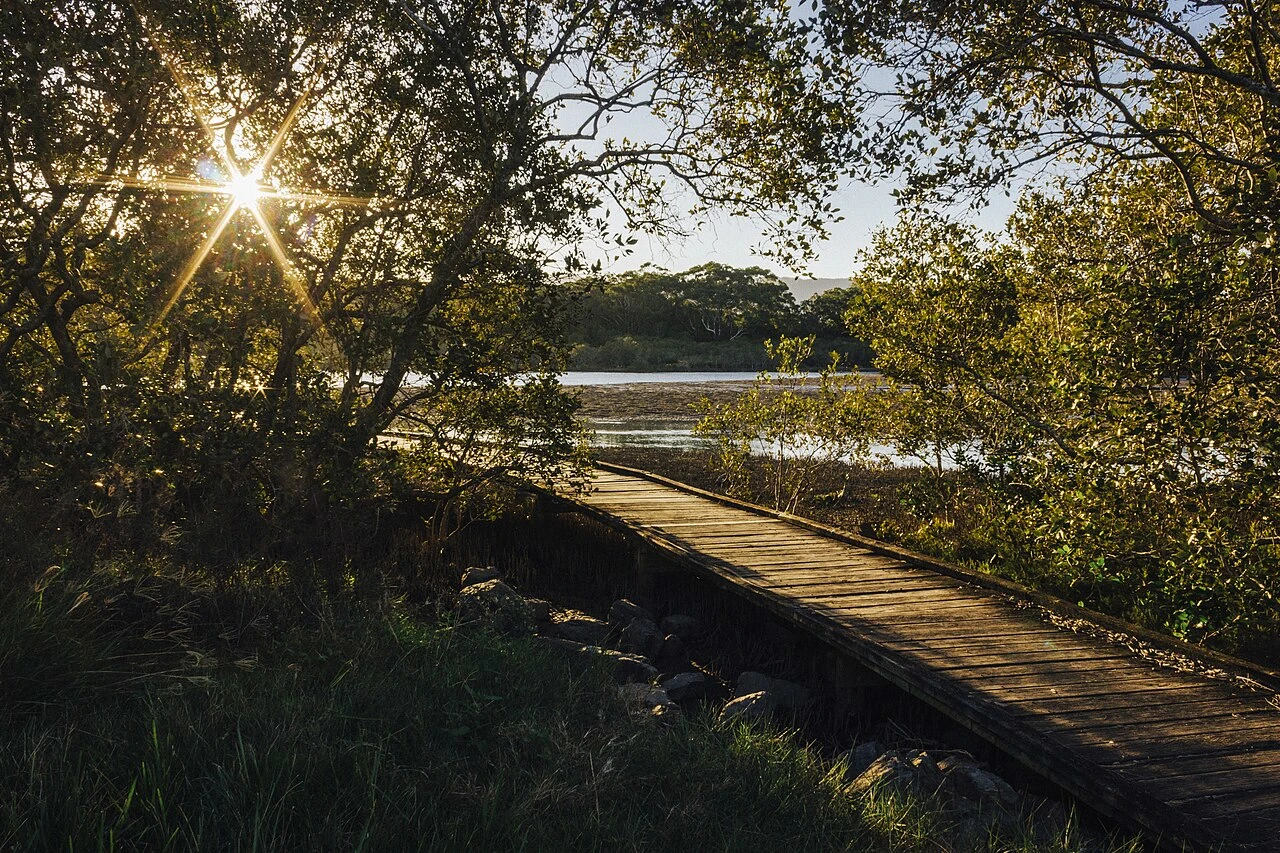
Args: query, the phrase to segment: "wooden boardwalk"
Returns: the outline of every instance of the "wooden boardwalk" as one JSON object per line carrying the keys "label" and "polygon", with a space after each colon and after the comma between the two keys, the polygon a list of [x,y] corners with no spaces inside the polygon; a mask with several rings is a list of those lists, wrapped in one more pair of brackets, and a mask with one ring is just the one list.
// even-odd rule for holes
{"label": "wooden boardwalk", "polygon": [[848,653],[892,683],[922,699],[1110,817],[1155,836],[1167,849],[1280,851],[1280,710],[1270,672],[1237,668],[1173,642],[1141,643],[1110,630],[1069,630],[1040,607],[1010,594],[1010,587],[789,518],[628,469],[602,465],[591,491],[571,500],[604,521],[638,535],[680,563],[720,581]]}

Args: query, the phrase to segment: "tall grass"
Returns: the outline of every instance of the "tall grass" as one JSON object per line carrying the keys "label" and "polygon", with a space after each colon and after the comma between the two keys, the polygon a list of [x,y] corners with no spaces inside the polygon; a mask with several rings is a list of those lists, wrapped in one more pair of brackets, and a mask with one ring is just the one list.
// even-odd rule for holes
{"label": "tall grass", "polygon": [[[0,850],[782,850],[935,850],[948,845],[946,823],[919,806],[855,800],[847,794],[841,771],[784,733],[766,727],[716,724],[707,716],[666,726],[630,719],[602,671],[576,677],[532,640],[507,640],[446,622],[424,623],[405,616],[336,615],[315,629],[297,625],[261,643],[257,657],[204,665],[131,667],[119,644],[91,650],[69,638],[87,642],[95,630],[60,598],[55,616],[46,589],[42,620],[0,613],[0,624],[26,620],[26,633],[3,632],[6,721],[0,744]],[[63,662],[37,704],[9,689],[34,683],[11,668],[15,658],[36,655]],[[1005,838],[973,849],[1017,849]],[[32,641],[38,636],[63,637],[52,648]]]}
{"label": "tall grass", "polygon": [[[429,605],[409,605],[411,584],[378,586],[386,566],[351,567],[349,584],[331,571],[264,561],[209,573],[178,569],[161,558],[117,556],[80,569],[6,570],[0,600],[0,851],[337,850],[1037,850],[1046,840],[1021,822],[990,836],[958,828],[937,802],[850,796],[841,765],[824,759],[790,733],[767,726],[721,725],[710,714],[665,725],[629,717],[605,672],[577,675],[534,640],[506,639],[456,625]],[[585,562],[590,575],[617,549],[582,552],[561,535],[523,539],[532,556],[558,565]],[[403,549],[383,547],[389,559],[422,560],[423,547],[415,542]],[[1089,848],[1057,832],[1050,847],[1066,851]]]}

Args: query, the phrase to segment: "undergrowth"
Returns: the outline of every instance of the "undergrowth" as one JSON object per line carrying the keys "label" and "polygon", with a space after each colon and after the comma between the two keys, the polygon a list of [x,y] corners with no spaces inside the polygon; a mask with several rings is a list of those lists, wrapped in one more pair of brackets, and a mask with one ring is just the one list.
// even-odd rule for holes
{"label": "undergrowth", "polygon": [[444,609],[412,601],[389,584],[310,584],[314,574],[292,565],[255,565],[211,579],[193,568],[177,569],[154,556],[133,561],[119,554],[92,567],[52,568],[33,578],[11,572],[0,595],[0,850],[528,850],[1096,850],[1096,835],[1077,839],[1075,824],[1047,826],[1022,820],[991,834],[961,830],[936,801],[851,795],[841,762],[831,762],[790,732],[766,725],[723,724],[708,713],[665,725],[628,715],[605,671],[576,674],[534,639],[506,638],[456,624]]}

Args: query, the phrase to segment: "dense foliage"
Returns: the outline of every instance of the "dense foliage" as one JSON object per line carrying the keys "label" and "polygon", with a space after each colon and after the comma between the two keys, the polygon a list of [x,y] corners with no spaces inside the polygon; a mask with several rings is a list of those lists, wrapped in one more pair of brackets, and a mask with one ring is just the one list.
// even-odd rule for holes
{"label": "dense foliage", "polygon": [[1157,162],[1175,179],[1168,185],[1214,230],[1247,237],[1276,223],[1275,167],[1280,157],[1276,128],[1280,98],[1276,65],[1280,52],[1280,27],[1272,4],[1233,1],[1189,2],[1185,0],[958,0],[942,3],[931,0],[828,0],[821,12],[832,47],[856,56],[864,69],[860,95],[877,118],[860,133],[859,155],[871,174],[879,169],[899,173],[908,198],[979,194],[1036,164],[1049,165],[1067,154],[1081,168],[1102,174],[1128,163]]}
{"label": "dense foliage", "polygon": [[1103,3],[1081,0],[1062,4],[904,3],[881,7],[834,3],[831,13],[866,12],[842,18],[842,36],[901,73],[894,87],[904,145],[882,164],[907,170],[912,198],[921,199],[950,188],[982,188],[1016,173],[1020,164],[1059,157],[1061,179],[1030,185],[1004,235],[986,235],[917,211],[880,236],[856,275],[862,294],[849,319],[869,333],[883,370],[910,386],[922,421],[933,416],[953,444],[976,439],[984,452],[963,493],[949,499],[967,506],[970,525],[946,548],[1023,573],[1075,597],[1192,639],[1273,655],[1280,622],[1280,558],[1276,487],[1280,471],[1280,350],[1275,241],[1276,109],[1280,99],[1271,74],[1278,38],[1270,7],[1247,4]]}
{"label": "dense foliage", "polygon": [[[822,10],[831,44],[860,57],[866,71],[860,96],[881,116],[860,134],[859,154],[868,174],[897,174],[906,206],[896,227],[881,232],[860,260],[848,322],[868,339],[890,383],[893,405],[865,406],[871,436],[921,458],[933,467],[931,494],[902,494],[920,512],[916,529],[892,531],[919,547],[987,566],[1185,638],[1275,658],[1280,652],[1280,352],[1275,190],[1280,158],[1275,129],[1280,97],[1274,75],[1280,32],[1269,4],[1136,2],[834,2]],[[993,236],[947,218],[936,203],[1029,178],[1029,164],[1051,164],[1058,177],[1030,180],[1006,232]],[[853,403],[842,399],[826,418],[836,424]],[[764,437],[767,430],[742,421],[738,434]],[[799,426],[815,415],[774,412]]]}
{"label": "dense foliage", "polygon": [[767,490],[769,503],[776,508],[793,513],[811,492],[820,472],[843,469],[846,464],[871,462],[871,440],[881,430],[888,396],[863,387],[864,379],[841,372],[838,355],[814,376],[807,376],[803,366],[813,354],[814,337],[768,340],[765,347],[774,364],[774,370],[761,372],[753,386],[727,406],[717,408],[704,399],[694,433],[716,441],[716,464],[723,476],[722,488],[747,497],[753,493],[751,456],[768,458]]}
{"label": "dense foliage", "polygon": [[[377,435],[398,424],[427,435],[418,474],[445,496],[512,471],[535,477],[553,471],[576,447],[571,404],[552,377],[566,362],[566,278],[584,271],[577,241],[607,228],[592,214],[606,199],[627,212],[632,226],[663,230],[677,201],[753,214],[775,211],[800,223],[779,250],[800,252],[830,214],[822,200],[839,170],[845,88],[839,62],[818,57],[807,27],[774,3],[490,2],[116,2],[112,0],[45,0],[3,7],[0,23],[0,476],[12,494],[38,492],[73,525],[88,516],[146,516],[180,524],[188,511],[226,499],[279,518],[314,509],[364,486]],[[632,123],[615,133],[609,121],[626,114]]]}

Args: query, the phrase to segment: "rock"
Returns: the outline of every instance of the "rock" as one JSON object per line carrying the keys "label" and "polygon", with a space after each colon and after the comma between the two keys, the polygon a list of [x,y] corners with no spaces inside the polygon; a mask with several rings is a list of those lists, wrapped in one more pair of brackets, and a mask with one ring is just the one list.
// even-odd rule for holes
{"label": "rock", "polygon": [[953,798],[963,798],[979,804],[992,804],[1004,809],[1012,809],[1017,807],[1019,800],[1017,792],[1004,780],[995,774],[982,768],[968,756],[956,754],[943,759],[935,765],[944,777],[941,790]]}
{"label": "rock", "polygon": [[855,779],[868,769],[883,752],[883,748],[876,741],[869,741],[858,745],[846,753],[847,760],[846,779]]}
{"label": "rock", "polygon": [[744,671],[739,676],[736,683],[736,695],[745,696],[750,694],[769,690],[773,680],[772,678],[762,673],[753,671]]}
{"label": "rock", "polygon": [[918,782],[922,785],[922,790],[931,791],[936,791],[942,782],[942,775],[935,760],[925,751],[917,751],[909,754],[909,763],[916,773]]}
{"label": "rock", "polygon": [[673,676],[659,685],[675,702],[696,701],[706,698],[708,689],[708,680],[704,674],[699,672],[686,672]]}
{"label": "rock", "polygon": [[583,644],[599,646],[604,644],[610,632],[608,624],[602,621],[589,617],[581,616],[554,622],[549,629],[552,635]]}
{"label": "rock", "polygon": [[926,752],[898,750],[884,753],[874,760],[850,785],[851,793],[864,794],[885,786],[908,790],[924,795],[930,795],[937,791],[943,780],[942,774],[931,757]]}
{"label": "rock", "polygon": [[807,688],[797,683],[781,679],[773,679],[768,691],[774,694],[779,705],[790,710],[800,710],[810,705],[812,701],[812,692]]}
{"label": "rock", "polygon": [[537,643],[565,657],[574,673],[581,674],[593,666],[604,666],[612,675],[616,683],[650,682],[658,676],[658,670],[641,657],[557,637],[536,637]]}
{"label": "rock", "polygon": [[642,657],[612,650],[588,646],[593,650],[607,660],[612,669],[615,681],[619,683],[640,682],[650,682],[658,676],[658,670]]}
{"label": "rock", "polygon": [[502,580],[488,580],[469,585],[462,590],[459,597],[458,613],[464,623],[488,624],[501,633],[515,636],[533,633],[535,622],[534,609],[517,593]]}
{"label": "rock", "polygon": [[666,726],[673,726],[682,716],[678,707],[674,705],[660,705],[654,707],[650,713],[650,718]]}
{"label": "rock", "polygon": [[662,640],[655,660],[662,665],[678,665],[687,664],[689,660],[684,641],[678,636],[674,634],[668,634]]}
{"label": "rock", "polygon": [[659,622],[659,627],[664,635],[675,635],[687,643],[701,635],[702,627],[700,621],[692,616],[680,614],[673,614],[665,617]]}
{"label": "rock", "polygon": [[461,577],[461,589],[477,584],[500,579],[500,574],[496,567],[490,566],[485,567],[470,567],[464,570]]}
{"label": "rock", "polygon": [[532,610],[536,624],[540,630],[548,628],[551,624],[552,616],[551,618],[552,603],[544,599],[528,597],[525,600]]}
{"label": "rock", "polygon": [[639,683],[622,684],[618,689],[619,694],[630,711],[637,712],[652,713],[663,707],[675,710],[675,705],[670,696],[661,688]]}
{"label": "rock", "polygon": [[563,656],[578,657],[586,654],[584,645],[568,639],[553,637],[542,636],[534,638],[538,644]]}
{"label": "rock", "polygon": [[608,612],[608,623],[616,630],[621,631],[636,619],[645,619],[653,622],[653,616],[648,610],[627,599],[619,599],[612,604]]}
{"label": "rock", "polygon": [[653,658],[657,656],[661,649],[662,643],[662,636],[659,632],[657,626],[652,620],[640,617],[631,620],[622,630],[619,644],[622,651],[631,652]]}
{"label": "rock", "polygon": [[774,697],[766,691],[759,691],[733,699],[725,705],[720,714],[720,720],[756,720],[769,716],[776,708]]}
{"label": "rock", "polygon": [[773,678],[762,673],[751,671],[744,671],[739,677],[736,686],[736,695],[743,696],[762,691],[766,691],[773,694],[777,707],[792,710],[801,710],[812,702],[812,693],[806,688],[796,683],[782,679]]}

